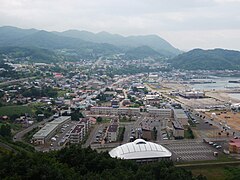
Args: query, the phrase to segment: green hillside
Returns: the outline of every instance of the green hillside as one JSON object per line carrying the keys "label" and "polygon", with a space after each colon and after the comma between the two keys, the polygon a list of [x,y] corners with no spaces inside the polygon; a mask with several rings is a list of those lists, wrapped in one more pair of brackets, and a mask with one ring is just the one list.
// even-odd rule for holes
{"label": "green hillside", "polygon": [[199,49],[195,49],[188,52],[181,54],[170,60],[169,61],[171,65],[175,68],[179,69],[194,70],[223,70],[227,69],[232,70],[239,70],[240,68],[240,52],[238,51],[220,49],[206,50]]}

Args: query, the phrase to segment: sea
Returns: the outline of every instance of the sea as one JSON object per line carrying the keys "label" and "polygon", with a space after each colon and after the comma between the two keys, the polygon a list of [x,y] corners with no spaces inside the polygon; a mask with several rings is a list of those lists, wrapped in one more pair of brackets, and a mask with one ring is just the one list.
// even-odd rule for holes
{"label": "sea", "polygon": [[[196,84],[191,84],[190,87],[196,90],[227,90],[237,88],[235,89],[240,89],[240,83],[230,83],[227,81],[236,81],[240,80],[240,77],[212,77],[214,78],[204,79],[196,79],[196,81],[200,80],[207,81],[213,81],[217,83]],[[228,93],[229,96],[235,99],[239,99],[240,101],[240,93]]]}

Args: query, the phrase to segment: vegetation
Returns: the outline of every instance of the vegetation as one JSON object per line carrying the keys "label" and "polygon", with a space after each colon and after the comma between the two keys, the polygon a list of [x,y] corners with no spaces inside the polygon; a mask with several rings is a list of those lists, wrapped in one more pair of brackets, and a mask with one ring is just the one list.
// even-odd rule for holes
{"label": "vegetation", "polygon": [[0,136],[5,137],[11,138],[10,137],[12,136],[11,131],[11,126],[7,124],[2,124],[0,127]]}
{"label": "vegetation", "polygon": [[119,127],[118,138],[117,136],[117,141],[123,141],[124,137],[125,130],[125,126],[123,127]]}
{"label": "vegetation", "polygon": [[79,118],[84,118],[83,114],[81,113],[79,109],[74,110],[71,114],[71,119],[74,121],[79,121]]}
{"label": "vegetation", "polygon": [[221,49],[207,50],[195,49],[185,53],[181,54],[169,61],[173,67],[178,68],[176,69],[197,70],[224,70],[228,69],[233,70],[239,70],[240,68],[240,60],[239,62],[240,57],[240,53],[239,51],[225,50]]}
{"label": "vegetation", "polygon": [[153,132],[153,137],[155,141],[157,138],[157,130],[155,126],[154,125]]}
{"label": "vegetation", "polygon": [[50,97],[52,98],[57,97],[58,92],[56,91],[58,90],[51,88],[53,87],[48,87],[46,86],[42,88],[31,87],[30,89],[23,89],[22,91],[22,95],[25,97],[39,98],[40,97]]}
{"label": "vegetation", "polygon": [[104,120],[103,119],[102,117],[97,117],[97,119],[96,119],[98,123],[100,123]]}
{"label": "vegetation", "polygon": [[[172,162],[167,162],[163,161],[156,163],[139,165],[133,161],[113,159],[109,156],[107,152],[98,153],[89,148],[83,149],[79,146],[72,146],[69,148],[65,148],[61,150],[48,153],[43,153],[37,152],[31,153],[19,152],[14,154],[12,153],[4,153],[4,151],[0,151],[0,175],[1,179],[65,179],[135,179],[180,179],[178,180],[194,179],[191,172],[183,169],[174,167]],[[204,179],[200,176],[195,178],[196,179]]]}
{"label": "vegetation", "polygon": [[24,105],[18,105],[14,106],[6,106],[0,107],[0,116],[4,116],[5,115],[10,117],[24,115],[25,113],[29,114],[33,114],[33,109],[31,107]]}
{"label": "vegetation", "polygon": [[238,165],[213,165],[209,166],[209,165],[207,166],[203,166],[189,167],[187,168],[189,171],[190,169],[194,176],[195,175],[201,174],[204,176],[208,179],[215,179],[222,180],[227,179],[232,180],[239,179],[240,175],[240,166]]}
{"label": "vegetation", "polygon": [[187,130],[184,130],[184,137],[188,139],[194,139],[195,138],[192,130],[189,126]]}

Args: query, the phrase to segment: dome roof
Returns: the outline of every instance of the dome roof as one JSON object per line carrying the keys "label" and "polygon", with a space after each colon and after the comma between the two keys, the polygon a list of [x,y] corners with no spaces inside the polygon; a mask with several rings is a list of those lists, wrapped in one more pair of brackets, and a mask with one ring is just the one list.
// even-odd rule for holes
{"label": "dome roof", "polygon": [[111,150],[109,153],[111,157],[115,158],[115,157],[123,159],[143,159],[154,158],[171,157],[172,153],[164,147],[158,144],[150,142],[148,142],[142,139],[138,139],[133,142],[127,143],[117,147]]}

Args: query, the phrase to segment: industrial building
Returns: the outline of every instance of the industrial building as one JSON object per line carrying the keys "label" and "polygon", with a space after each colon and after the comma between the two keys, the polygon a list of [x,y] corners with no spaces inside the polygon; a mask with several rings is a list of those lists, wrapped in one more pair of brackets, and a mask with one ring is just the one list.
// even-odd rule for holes
{"label": "industrial building", "polygon": [[109,153],[112,158],[117,158],[124,159],[135,160],[138,162],[144,162],[157,161],[165,159],[170,159],[172,155],[172,153],[164,147],[158,144],[146,141],[142,139],[138,139],[133,142],[127,143],[117,147],[111,150]]}
{"label": "industrial building", "polygon": [[62,125],[72,120],[70,116],[61,116],[56,119],[50,122],[45,124],[45,126],[41,128],[38,132],[33,135],[33,139],[34,144],[45,144],[57,131]]}

